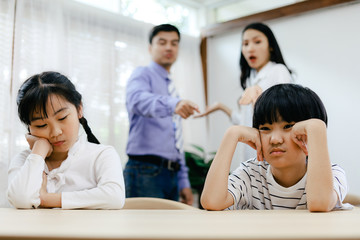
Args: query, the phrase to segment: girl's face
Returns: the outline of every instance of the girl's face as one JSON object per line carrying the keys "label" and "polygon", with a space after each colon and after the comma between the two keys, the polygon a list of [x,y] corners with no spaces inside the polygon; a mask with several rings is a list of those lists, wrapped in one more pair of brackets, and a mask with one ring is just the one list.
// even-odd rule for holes
{"label": "girl's face", "polygon": [[68,151],[78,139],[79,120],[82,116],[82,107],[78,111],[75,106],[60,96],[54,94],[50,95],[46,105],[46,109],[47,117],[45,118],[44,114],[39,111],[35,111],[31,117],[31,121],[29,126],[30,134],[40,138],[44,138],[49,141],[53,148],[53,152],[63,153]]}
{"label": "girl's face", "polygon": [[253,68],[258,72],[270,61],[270,53],[268,40],[266,36],[266,35],[259,31],[254,29],[248,29],[243,33],[242,48],[242,53],[250,67]]}

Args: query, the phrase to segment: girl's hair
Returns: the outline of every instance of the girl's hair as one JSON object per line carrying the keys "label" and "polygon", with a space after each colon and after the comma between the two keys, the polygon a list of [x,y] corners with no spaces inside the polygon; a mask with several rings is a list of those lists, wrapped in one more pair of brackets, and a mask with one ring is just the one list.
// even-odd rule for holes
{"label": "girl's hair", "polygon": [[[44,118],[48,117],[46,109],[46,105],[51,94],[54,94],[62,97],[75,106],[78,111],[82,104],[82,97],[70,80],[65,76],[57,72],[43,72],[43,73],[34,75],[26,80],[19,89],[17,97],[18,114],[21,121],[28,126],[31,122],[31,118],[35,112],[41,112]],[[90,142],[99,144],[99,142],[93,134],[84,117],[79,120],[82,125],[87,135],[88,142]]]}
{"label": "girl's hair", "polygon": [[313,118],[319,119],[323,121],[327,124],[327,115],[326,110],[321,100],[317,94],[310,89],[296,84],[279,84],[273,86],[262,93],[255,103],[253,118],[253,127],[258,129],[260,124],[261,125],[268,123],[269,124],[280,121],[293,122],[297,122]]}
{"label": "girl's hair", "polygon": [[[247,25],[243,31],[242,34],[244,34],[246,30],[251,29],[253,29],[261,32],[267,37],[269,45],[270,55],[270,61],[272,61],[276,63],[280,63],[286,66],[287,68],[287,66],[284,61],[280,48],[274,35],[270,28],[266,25],[265,24],[256,22],[251,24]],[[246,81],[248,77],[249,77],[251,72],[251,68],[245,58],[242,52],[242,48],[241,47],[240,54],[241,52],[240,61],[240,67],[241,71],[240,82],[242,88],[244,89],[248,86],[246,86]],[[290,73],[292,71],[288,69]]]}

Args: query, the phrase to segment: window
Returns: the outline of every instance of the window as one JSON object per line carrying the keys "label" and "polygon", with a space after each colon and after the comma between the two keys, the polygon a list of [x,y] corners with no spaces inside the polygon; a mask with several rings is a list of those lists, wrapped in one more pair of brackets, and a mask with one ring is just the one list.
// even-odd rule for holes
{"label": "window", "polygon": [[198,9],[172,1],[168,0],[74,0],[76,1],[112,12],[138,20],[156,25],[164,23],[169,23],[178,27],[182,33],[186,33],[195,36],[199,36],[198,14],[197,16]]}

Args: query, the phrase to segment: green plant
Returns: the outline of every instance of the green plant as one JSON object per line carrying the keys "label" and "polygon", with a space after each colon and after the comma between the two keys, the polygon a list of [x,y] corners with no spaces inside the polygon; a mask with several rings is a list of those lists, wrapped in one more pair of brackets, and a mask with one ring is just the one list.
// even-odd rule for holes
{"label": "green plant", "polygon": [[[202,147],[192,144],[191,143],[192,150],[190,151],[185,151],[185,156],[186,164],[189,169],[188,173],[190,182],[192,189],[196,191],[199,195],[200,196],[202,192],[204,185],[207,173],[209,169],[216,152],[214,152],[206,153],[204,149]],[[200,204],[199,202],[199,205],[201,208]]]}

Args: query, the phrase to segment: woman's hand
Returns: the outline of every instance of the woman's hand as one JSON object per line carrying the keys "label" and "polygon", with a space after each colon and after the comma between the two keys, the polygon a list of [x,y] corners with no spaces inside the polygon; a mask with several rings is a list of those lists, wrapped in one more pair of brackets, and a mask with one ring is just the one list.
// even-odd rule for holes
{"label": "woman's hand", "polygon": [[242,105],[246,105],[250,104],[254,105],[257,99],[261,94],[262,93],[262,89],[257,85],[254,86],[246,88],[242,96],[239,101],[239,104]]}
{"label": "woman's hand", "polygon": [[40,138],[32,135],[29,133],[25,135],[25,136],[30,148],[31,149],[33,154],[37,154],[41,156],[45,159],[45,158],[50,156],[53,150],[52,146],[48,140],[44,138]]}
{"label": "woman's hand", "polygon": [[198,115],[194,116],[194,118],[198,118],[206,116],[213,112],[220,110],[222,111],[230,117],[231,117],[232,110],[230,108],[223,104],[219,102],[216,102],[212,105],[207,107],[205,112]]}

